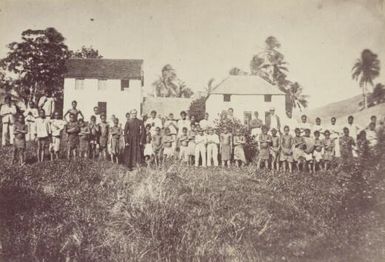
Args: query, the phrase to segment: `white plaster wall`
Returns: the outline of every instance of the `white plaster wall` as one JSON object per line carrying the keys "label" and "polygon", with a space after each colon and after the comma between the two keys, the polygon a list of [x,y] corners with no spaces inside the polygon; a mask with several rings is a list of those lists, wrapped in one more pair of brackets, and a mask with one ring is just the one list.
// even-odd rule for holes
{"label": "white plaster wall", "polygon": [[121,89],[121,80],[107,80],[105,90],[98,90],[98,79],[84,79],[84,88],[81,90],[75,90],[75,79],[71,78],[66,78],[64,84],[64,108],[63,112],[66,112],[71,106],[71,102],[75,99],[78,103],[78,109],[80,109],[84,115],[87,122],[94,113],[93,108],[98,105],[98,102],[107,102],[107,119],[109,120],[112,114],[119,118],[120,122],[125,123],[125,114],[134,108],[140,113],[142,100],[142,89],[140,80],[130,80],[130,84],[129,88],[125,88],[123,92]]}
{"label": "white plaster wall", "polygon": [[224,102],[223,95],[215,94],[211,94],[206,103],[206,112],[210,114],[210,119],[217,119],[222,111],[230,108],[234,108],[234,116],[240,120],[244,121],[244,112],[247,111],[252,111],[250,112],[258,111],[261,118],[264,120],[265,112],[269,111],[271,107],[274,107],[276,111],[276,114],[282,117],[286,116],[285,111],[285,95],[272,95],[271,102],[264,102],[264,95],[231,95],[231,102]]}

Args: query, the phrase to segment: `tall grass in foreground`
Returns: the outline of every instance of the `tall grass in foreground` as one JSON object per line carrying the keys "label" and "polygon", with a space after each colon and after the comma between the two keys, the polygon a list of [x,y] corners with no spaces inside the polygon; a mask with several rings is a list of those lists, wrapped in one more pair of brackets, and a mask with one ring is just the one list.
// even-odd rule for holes
{"label": "tall grass in foreground", "polygon": [[129,172],[123,167],[104,162],[81,160],[73,162],[62,160],[15,168],[8,166],[10,152],[3,148],[0,154],[0,223],[1,259],[5,261],[283,261],[379,261],[385,257],[385,205],[384,156],[380,153],[365,169],[359,164],[350,165],[347,169],[314,174],[302,173],[291,174],[267,172],[255,173],[255,168],[251,166],[240,169],[198,169],[172,165],[163,171],[145,169]]}

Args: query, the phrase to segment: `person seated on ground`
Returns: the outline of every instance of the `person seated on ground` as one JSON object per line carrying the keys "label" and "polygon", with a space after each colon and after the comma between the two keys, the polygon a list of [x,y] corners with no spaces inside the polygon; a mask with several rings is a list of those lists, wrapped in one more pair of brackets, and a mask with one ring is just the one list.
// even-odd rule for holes
{"label": "person seated on ground", "polygon": [[174,142],[173,135],[170,134],[170,130],[169,128],[165,128],[164,133],[162,140],[163,154],[163,167],[164,165],[166,160],[169,159],[173,159],[174,155],[174,151],[173,144]]}
{"label": "person seated on ground", "polygon": [[52,140],[50,144],[49,149],[51,157],[51,160],[58,159],[59,159],[60,148],[62,133],[62,131],[67,123],[64,120],[60,119],[60,115],[59,112],[53,112],[53,117],[50,122],[50,127],[52,135]]}
{"label": "person seated on ground", "polygon": [[227,164],[227,166],[229,169],[231,165],[231,156],[233,145],[233,137],[230,131],[230,129],[229,127],[225,127],[224,126],[223,131],[220,136],[220,150],[222,165],[224,168]]}
{"label": "person seated on ground", "polygon": [[90,143],[89,139],[91,134],[90,129],[86,122],[85,123],[82,118],[78,120],[78,122],[80,130],[78,136],[79,134],[79,157],[82,158],[88,158],[89,149]]}
{"label": "person seated on ground", "polygon": [[257,169],[261,169],[262,168],[261,164],[264,163],[264,168],[268,168],[268,162],[270,158],[270,148],[272,140],[271,136],[268,133],[268,128],[265,124],[263,127],[262,125],[262,134],[260,134],[259,139],[259,154],[258,158]]}
{"label": "person seated on ground", "polygon": [[299,171],[301,171],[303,167],[303,163],[305,162],[304,150],[305,146],[305,142],[304,137],[301,136],[301,130],[298,128],[296,128],[295,131],[295,136],[293,139],[293,159],[295,162],[296,169]]}
{"label": "person seated on ground", "polygon": [[24,121],[24,117],[22,114],[18,115],[14,124],[13,130],[14,136],[14,144],[13,142],[14,148],[13,155],[12,164],[14,164],[19,160],[20,165],[24,165],[25,163],[25,157],[26,139],[26,135],[28,132],[28,128]]}
{"label": "person seated on ground", "polygon": [[303,138],[304,138],[305,145],[304,150],[304,155],[306,163],[307,170],[310,172],[314,171],[313,170],[312,165],[313,167],[313,161],[314,143],[314,138],[310,137],[311,131],[310,129],[305,129],[305,134]]}
{"label": "person seated on ground", "polygon": [[150,165],[154,155],[154,152],[152,146],[151,126],[152,125],[148,124],[147,123],[146,128],[146,133],[144,149],[144,159],[147,167],[150,167]]}
{"label": "person seated on ground", "polygon": [[277,132],[279,132],[275,129],[272,129],[271,132],[271,144],[270,153],[272,158],[271,163],[271,169],[274,170],[274,169],[278,171],[279,171],[279,163],[280,146],[281,148],[280,141],[280,137],[278,137]]}
{"label": "person seated on ground", "polygon": [[68,110],[67,111],[64,115],[63,118],[66,120],[67,115],[73,114],[75,117],[76,122],[79,118],[79,115],[83,120],[84,118],[84,117],[81,111],[77,109],[77,101],[73,100],[75,101],[72,101],[71,106],[72,104],[72,108]]}
{"label": "person seated on ground", "polygon": [[154,158],[156,167],[159,167],[160,162],[162,154],[162,147],[163,143],[162,140],[162,136],[160,133],[160,127],[156,127],[155,129],[155,133],[153,134],[151,139],[152,147],[154,154]]}
{"label": "person seated on ground", "polygon": [[179,158],[181,162],[188,163],[189,161],[189,146],[188,148],[189,141],[188,130],[186,127],[182,127],[182,132],[178,139],[179,148],[180,148],[179,154]]}
{"label": "person seated on ground", "polygon": [[316,172],[317,169],[321,170],[321,163],[323,155],[323,142],[320,138],[320,130],[319,132],[318,130],[314,132],[314,142],[313,161],[313,172]]}
{"label": "person seated on ground", "polygon": [[211,166],[213,161],[214,166],[217,167],[218,165],[218,150],[219,138],[217,134],[215,134],[215,132],[213,128],[209,127],[207,133],[208,131],[207,140],[207,165],[210,166]]}
{"label": "person seated on ground", "polygon": [[121,142],[121,137],[123,134],[123,132],[121,127],[119,124],[119,120],[118,118],[114,118],[113,126],[110,128],[111,142],[111,159],[112,163],[116,163],[119,164],[119,159],[121,151],[120,140]]}
{"label": "person seated on ground", "polygon": [[71,160],[71,154],[75,160],[76,160],[79,141],[79,137],[78,135],[80,131],[80,128],[78,123],[75,118],[76,117],[75,115],[71,113],[69,117],[69,121],[66,125],[65,127],[65,131],[67,134],[68,139],[67,146],[67,158]]}
{"label": "person seated on ground", "polygon": [[325,171],[329,169],[329,166],[334,157],[335,141],[335,140],[330,137],[331,135],[330,131],[329,130],[325,130],[324,134],[324,138],[322,142],[322,144],[324,149],[323,154],[323,167]]}
{"label": "person seated on ground", "polygon": [[339,142],[340,144],[341,158],[343,162],[344,163],[348,163],[352,161],[353,159],[353,151],[355,148],[356,144],[353,138],[354,137],[351,137],[349,132],[349,128],[345,127],[343,129],[343,135],[340,139]]}
{"label": "person seated on ground", "polygon": [[244,146],[246,144],[246,140],[245,135],[242,134],[241,129],[237,129],[233,138],[234,152],[234,160],[236,167],[240,167],[242,165],[246,165],[247,163],[245,155]]}
{"label": "person seated on ground", "polygon": [[293,144],[293,138],[290,134],[290,130],[289,126],[286,125],[284,128],[284,133],[281,137],[280,143],[281,147],[280,158],[280,163],[281,161],[283,167],[283,171],[286,172],[287,168],[287,164],[289,167],[289,172],[292,173],[293,154],[292,150]]}
{"label": "person seated on ground", "polygon": [[100,156],[105,160],[107,159],[108,151],[109,128],[109,125],[106,120],[106,115],[104,114],[103,113],[100,117],[101,121],[98,125],[99,132],[98,130],[99,136],[99,156]]}
{"label": "person seated on ground", "polygon": [[49,119],[47,119],[45,115],[45,111],[43,109],[39,109],[39,116],[35,121],[35,131],[34,133],[38,143],[37,154],[38,162],[40,162],[44,161],[45,156],[45,152],[49,145],[50,141],[51,132]]}

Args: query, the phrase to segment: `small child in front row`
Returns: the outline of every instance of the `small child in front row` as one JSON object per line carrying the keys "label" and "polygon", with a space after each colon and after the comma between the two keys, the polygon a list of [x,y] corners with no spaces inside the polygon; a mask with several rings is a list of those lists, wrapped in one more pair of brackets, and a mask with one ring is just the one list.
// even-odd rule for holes
{"label": "small child in front row", "polygon": [[174,149],[173,144],[174,140],[173,135],[170,134],[170,130],[167,126],[164,131],[164,135],[162,139],[163,149],[163,166],[164,164],[166,159],[171,158],[173,158],[174,154]]}
{"label": "small child in front row", "polygon": [[246,139],[244,135],[242,134],[240,129],[238,129],[237,131],[236,129],[236,134],[234,137],[234,143],[233,141],[234,149],[234,157],[235,165],[239,168],[241,164],[246,165],[247,161],[246,160],[244,149],[244,146],[246,142]]}
{"label": "small child in front row", "polygon": [[324,138],[322,143],[324,148],[323,157],[324,170],[326,171],[329,167],[331,161],[333,160],[335,143],[334,139],[331,139],[330,136],[331,134],[329,130],[326,130],[324,133]]}
{"label": "small child in front row", "polygon": [[116,163],[119,164],[120,148],[120,142],[122,134],[122,129],[119,124],[119,119],[115,117],[113,120],[113,125],[110,129],[111,141],[111,159],[112,163]]}
{"label": "small child in front row", "polygon": [[271,137],[271,150],[270,148],[272,158],[271,169],[274,170],[274,169],[278,171],[279,171],[279,162],[280,144],[280,137],[277,136],[277,131],[274,127],[271,131],[272,136]]}
{"label": "small child in front row", "polygon": [[232,144],[233,140],[232,135],[230,132],[230,128],[226,127],[223,129],[223,133],[221,133],[220,138],[220,148],[222,165],[223,167],[227,165],[228,168],[230,168],[231,164],[231,160]]}
{"label": "small child in front row", "polygon": [[264,162],[264,168],[268,168],[268,164],[270,157],[270,147],[272,139],[270,135],[268,133],[268,129],[266,125],[262,126],[262,134],[260,134],[259,139],[259,143],[260,151],[258,156],[258,160],[257,167],[259,170],[261,167],[261,163]]}
{"label": "small child in front row", "polygon": [[154,153],[152,146],[151,128],[151,124],[147,124],[146,127],[146,133],[144,151],[144,156],[147,167],[150,167],[150,164],[153,157]]}
{"label": "small child in front row", "polygon": [[287,168],[287,164],[289,167],[289,172],[292,173],[293,155],[292,146],[293,148],[293,137],[289,134],[290,130],[289,126],[285,126],[284,129],[284,133],[281,137],[280,146],[281,144],[280,160],[282,164],[283,168],[283,171],[286,172]]}
{"label": "small child in front row", "polygon": [[101,121],[98,125],[99,133],[99,147],[100,155],[105,161],[107,158],[108,150],[107,145],[108,147],[109,131],[109,125],[106,120],[106,115],[102,114],[100,117]]}
{"label": "small child in front row", "polygon": [[313,161],[313,172],[316,172],[317,168],[320,170],[321,170],[321,163],[323,156],[323,142],[320,138],[320,130],[319,132],[318,130],[313,133],[314,135],[314,142]]}
{"label": "small child in front row", "polygon": [[91,133],[88,125],[84,122],[83,118],[80,118],[78,121],[80,129],[79,136],[79,157],[82,158],[88,158],[89,144],[89,139],[90,133]]}
{"label": "small child in front row", "polygon": [[23,115],[19,115],[17,118],[17,121],[15,121],[14,126],[14,131],[13,129],[14,135],[14,147],[13,158],[12,163],[15,164],[18,158],[20,165],[24,165],[25,163],[25,157],[26,139],[26,135],[28,132],[28,126],[25,124]]}
{"label": "small child in front row", "polygon": [[313,160],[314,144],[314,140],[311,136],[310,138],[311,132],[312,131],[308,128],[306,128],[304,132],[305,132],[304,137],[305,146],[304,149],[304,155],[306,163],[307,169],[309,172],[313,172]]}
{"label": "small child in front row", "polygon": [[159,162],[161,158],[162,150],[162,137],[160,133],[160,128],[158,127],[156,127],[154,133],[154,134],[151,139],[152,147],[154,154],[154,158],[156,167],[160,166],[159,165]]}
{"label": "small child in front row", "polygon": [[302,166],[304,162],[305,158],[303,149],[304,151],[305,144],[304,137],[301,136],[301,131],[299,128],[295,128],[295,136],[293,139],[293,159],[295,162],[296,167],[298,171],[302,170]]}
{"label": "small child in front row", "polygon": [[188,147],[189,137],[187,133],[188,129],[185,127],[182,128],[182,133],[179,137],[178,139],[179,141],[179,145],[180,149],[179,156],[180,161],[187,163],[189,162],[189,149]]}
{"label": "small child in front row", "polygon": [[207,141],[207,165],[210,166],[212,165],[212,161],[213,163],[213,164],[216,168],[218,165],[218,150],[219,138],[217,134],[216,135],[213,128],[209,128],[208,130]]}

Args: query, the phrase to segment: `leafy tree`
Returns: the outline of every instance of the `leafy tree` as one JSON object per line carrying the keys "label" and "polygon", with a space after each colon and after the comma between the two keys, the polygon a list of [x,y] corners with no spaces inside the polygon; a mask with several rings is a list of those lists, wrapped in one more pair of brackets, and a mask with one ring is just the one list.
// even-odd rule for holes
{"label": "leafy tree", "polygon": [[195,118],[199,121],[203,119],[205,114],[206,106],[206,97],[200,97],[200,98],[193,100],[190,106],[189,110],[189,114],[195,116]]}
{"label": "leafy tree", "polygon": [[382,83],[377,83],[373,90],[373,91],[370,97],[371,102],[375,104],[384,103],[385,101],[385,85],[381,84]]}
{"label": "leafy tree", "polygon": [[362,87],[363,99],[363,104],[364,108],[367,108],[367,100],[368,84],[373,85],[373,80],[379,76],[380,70],[380,62],[377,55],[368,49],[364,49],[361,54],[361,57],[357,60],[352,69],[352,78],[358,81],[361,89]]}
{"label": "leafy tree", "polygon": [[79,50],[75,51],[70,51],[70,57],[73,58],[103,58],[103,56],[99,54],[99,51],[91,46],[90,47],[82,46],[83,47]]}
{"label": "leafy tree", "polygon": [[20,94],[26,96],[25,99],[30,99],[35,98],[46,89],[51,90],[55,96],[57,94],[62,95],[63,79],[63,75],[65,72],[65,62],[69,55],[68,47],[64,43],[64,37],[54,28],[48,28],[44,30],[27,30],[22,32],[22,42],[13,42],[8,45],[9,51],[7,56],[0,61],[1,68],[18,76],[13,81]]}
{"label": "leafy tree", "polygon": [[177,97],[190,98],[193,94],[192,90],[186,86],[185,82],[179,79],[174,69],[171,65],[167,64],[162,68],[161,75],[158,80],[153,83],[154,97]]}

